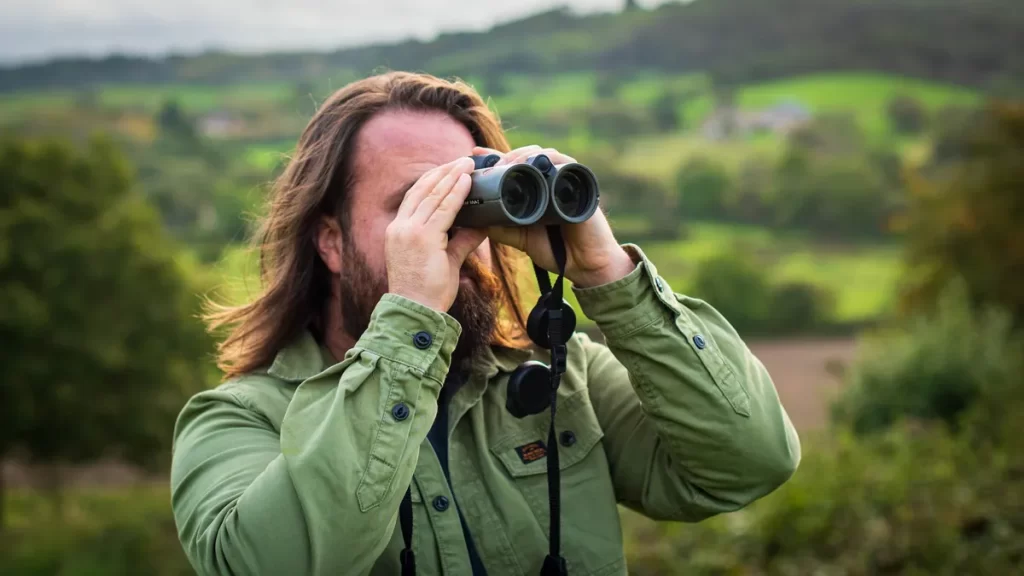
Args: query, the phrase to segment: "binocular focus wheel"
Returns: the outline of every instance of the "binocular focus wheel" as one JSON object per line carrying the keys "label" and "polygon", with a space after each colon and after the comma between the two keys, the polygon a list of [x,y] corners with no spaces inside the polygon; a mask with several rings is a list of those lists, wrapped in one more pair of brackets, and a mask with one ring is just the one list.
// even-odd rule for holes
{"label": "binocular focus wheel", "polygon": [[550,368],[540,361],[531,360],[524,363],[516,368],[510,376],[508,382],[506,408],[515,418],[522,418],[531,415],[538,414],[548,409],[550,402]]}
{"label": "binocular focus wheel", "polygon": [[527,320],[527,334],[536,344],[544,348],[550,349],[553,344],[566,344],[576,329],[576,318],[574,310],[566,300],[562,300],[562,342],[550,343],[548,336],[548,310],[546,304],[546,299],[552,296],[548,295],[542,298],[530,313]]}

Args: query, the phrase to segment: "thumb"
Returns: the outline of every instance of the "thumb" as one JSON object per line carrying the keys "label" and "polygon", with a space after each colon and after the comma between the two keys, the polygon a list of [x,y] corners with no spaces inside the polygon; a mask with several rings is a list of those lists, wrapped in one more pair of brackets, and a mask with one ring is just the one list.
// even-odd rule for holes
{"label": "thumb", "polygon": [[461,266],[464,262],[470,253],[474,251],[483,241],[487,236],[486,231],[482,229],[472,228],[458,228],[449,240],[446,251],[457,266]]}

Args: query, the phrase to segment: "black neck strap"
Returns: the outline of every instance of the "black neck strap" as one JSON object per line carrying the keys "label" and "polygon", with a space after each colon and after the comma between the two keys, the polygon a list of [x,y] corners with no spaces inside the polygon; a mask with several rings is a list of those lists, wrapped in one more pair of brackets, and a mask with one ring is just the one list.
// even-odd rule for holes
{"label": "black neck strap", "polygon": [[415,576],[416,571],[412,540],[413,536],[413,512],[411,498],[411,484],[400,505],[399,511],[400,523],[402,533],[405,546],[400,555],[401,567],[401,576]]}
{"label": "black neck strap", "polygon": [[558,441],[555,428],[557,405],[557,393],[561,375],[566,371],[566,346],[564,342],[563,283],[566,261],[566,249],[559,225],[547,226],[547,231],[552,252],[558,268],[558,275],[553,285],[549,285],[547,272],[534,265],[541,291],[549,292],[546,302],[548,317],[547,325],[551,356],[550,375],[550,418],[547,455],[547,478],[549,497],[549,555],[545,558],[540,576],[567,576],[567,568],[565,560],[560,556],[560,471],[558,453]]}
{"label": "black neck strap", "polygon": [[[561,376],[566,370],[567,347],[564,343],[565,318],[563,309],[564,293],[564,275],[566,263],[566,249],[559,225],[546,226],[551,249],[559,272],[553,286],[546,270],[534,264],[534,271],[542,294],[548,294],[544,300],[548,316],[547,328],[550,347],[550,421],[547,446],[547,478],[549,497],[549,554],[545,557],[540,576],[568,576],[567,563],[560,553],[560,472],[558,452],[558,440],[555,429],[557,406],[557,392]],[[399,513],[404,545],[401,555],[402,576],[415,576],[415,561],[412,542],[412,510],[410,485],[400,506]]]}

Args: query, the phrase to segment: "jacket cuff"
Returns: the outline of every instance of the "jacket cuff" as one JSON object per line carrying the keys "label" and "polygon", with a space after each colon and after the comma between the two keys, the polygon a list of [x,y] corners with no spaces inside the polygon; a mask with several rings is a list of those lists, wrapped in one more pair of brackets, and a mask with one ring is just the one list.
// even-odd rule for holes
{"label": "jacket cuff", "polygon": [[386,359],[406,365],[438,383],[443,383],[449,371],[452,355],[462,331],[461,325],[451,315],[435,310],[397,294],[389,293],[383,295],[373,312],[367,329],[359,340],[356,346]]}
{"label": "jacket cuff", "polygon": [[612,338],[627,335],[641,329],[662,318],[671,318],[679,312],[679,304],[667,282],[659,276],[656,268],[639,247],[633,244],[623,244],[624,248],[636,264],[635,269],[626,276],[616,281],[602,285],[584,288],[573,287],[573,291],[583,313],[594,322],[606,337]]}

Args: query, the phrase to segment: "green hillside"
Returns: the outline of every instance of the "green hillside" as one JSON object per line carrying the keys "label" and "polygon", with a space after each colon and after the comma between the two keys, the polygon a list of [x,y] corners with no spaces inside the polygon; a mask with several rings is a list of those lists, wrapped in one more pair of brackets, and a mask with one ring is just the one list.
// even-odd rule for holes
{"label": "green hillside", "polygon": [[993,0],[967,3],[954,0],[697,0],[690,2],[667,2],[652,10],[639,9],[580,16],[560,7],[481,32],[444,34],[435,39],[349,48],[332,52],[246,55],[217,52],[187,57],[151,58],[120,56],[98,59],[68,59],[0,69],[0,91],[67,88],[114,83],[151,84],[157,83],[240,84],[333,78],[340,83],[348,75],[365,75],[381,68],[422,70],[441,75],[479,76],[489,81],[517,74],[554,76],[568,72],[600,71],[623,78],[655,71],[666,73],[708,73],[720,82],[735,85],[788,76],[837,70],[848,71],[873,70],[988,89],[1019,86],[1024,70],[1024,52],[1019,45],[1024,22],[1017,0]]}

